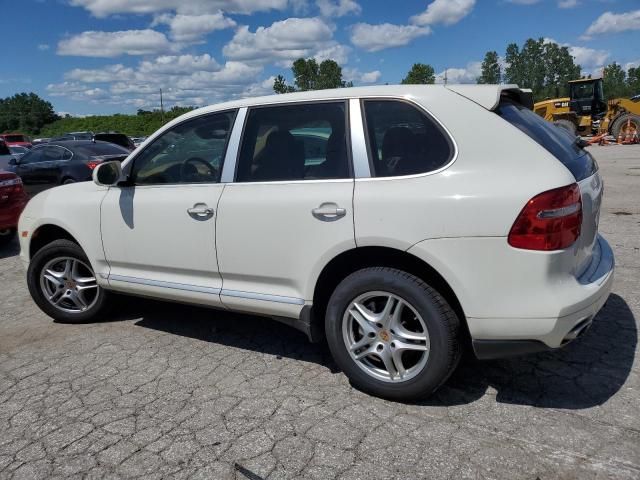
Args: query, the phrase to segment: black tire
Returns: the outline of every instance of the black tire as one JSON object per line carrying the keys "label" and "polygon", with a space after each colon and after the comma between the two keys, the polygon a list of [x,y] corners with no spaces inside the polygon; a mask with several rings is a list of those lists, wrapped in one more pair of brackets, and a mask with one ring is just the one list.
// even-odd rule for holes
{"label": "black tire", "polygon": [[[461,354],[461,343],[459,338],[460,324],[458,317],[443,297],[435,290],[418,277],[396,269],[384,267],[375,267],[357,271],[347,277],[337,286],[328,303],[325,320],[326,337],[334,359],[356,388],[377,396],[398,401],[413,401],[430,395],[446,381],[457,365]],[[430,339],[430,349],[427,362],[415,376],[406,380],[393,383],[375,378],[364,371],[351,356],[343,338],[342,327],[346,310],[354,299],[360,295],[374,291],[384,291],[400,297],[410,304],[423,319]]]}
{"label": "black tire", "polygon": [[7,245],[15,238],[16,234],[16,229],[7,229],[5,230],[0,230],[0,247]]}
{"label": "black tire", "polygon": [[67,178],[63,180],[62,185],[66,185],[68,184],[77,183],[75,182],[77,181],[72,178]]}
{"label": "black tire", "polygon": [[[55,307],[47,298],[40,281],[40,276],[47,263],[57,257],[68,257],[79,260],[90,268],[90,262],[81,247],[72,241],[61,239],[52,242],[40,249],[30,261],[27,273],[27,282],[29,291],[33,299],[42,311],[55,320],[64,323],[83,323],[103,320],[109,308],[111,294],[98,285],[96,296],[90,307],[83,311],[70,313]],[[95,272],[91,271],[95,276]]]}
{"label": "black tire", "polygon": [[561,120],[554,121],[554,125],[555,125],[560,128],[564,128],[566,130],[574,136],[577,136],[577,129],[576,125],[572,122],[568,120],[563,119],[559,119]]}
{"label": "black tire", "polygon": [[621,115],[614,120],[611,125],[611,135],[617,139],[621,131],[626,125],[629,120],[635,127],[636,132],[640,134],[640,116],[631,113],[627,113]]}

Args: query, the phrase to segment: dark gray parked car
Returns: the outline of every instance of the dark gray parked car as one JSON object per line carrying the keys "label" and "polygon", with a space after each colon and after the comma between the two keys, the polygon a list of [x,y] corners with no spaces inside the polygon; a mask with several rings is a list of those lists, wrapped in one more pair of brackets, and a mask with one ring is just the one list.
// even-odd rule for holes
{"label": "dark gray parked car", "polygon": [[22,178],[23,183],[28,194],[33,195],[53,186],[81,181],[90,180],[93,169],[103,161],[112,160],[124,160],[130,152],[126,149],[112,143],[97,141],[78,140],[74,141],[62,141],[39,145],[21,157],[10,160],[7,170],[12,171]]}

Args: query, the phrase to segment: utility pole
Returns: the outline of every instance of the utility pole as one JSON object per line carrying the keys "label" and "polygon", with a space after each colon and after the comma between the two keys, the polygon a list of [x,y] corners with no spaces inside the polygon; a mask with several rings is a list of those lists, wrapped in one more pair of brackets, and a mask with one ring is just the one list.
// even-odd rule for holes
{"label": "utility pole", "polygon": [[164,120],[164,114],[163,101],[163,97],[162,90],[160,87],[160,101],[161,117],[161,121],[164,126],[165,121]]}

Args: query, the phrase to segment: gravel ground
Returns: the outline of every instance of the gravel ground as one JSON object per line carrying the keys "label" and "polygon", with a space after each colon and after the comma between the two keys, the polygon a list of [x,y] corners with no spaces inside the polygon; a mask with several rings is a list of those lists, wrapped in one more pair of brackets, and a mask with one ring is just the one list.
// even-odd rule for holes
{"label": "gravel ground", "polygon": [[591,147],[600,164],[606,187],[600,229],[613,246],[618,264],[612,296],[584,337],[560,351],[511,360],[480,362],[468,357],[436,396],[420,404],[400,404],[373,398],[353,389],[332,362],[325,346],[309,345],[302,334],[269,320],[148,301],[128,302],[119,317],[91,325],[57,325],[37,309],[28,295],[15,244],[0,253],[0,478],[76,478],[159,477],[236,479],[285,478],[324,479],[342,478],[381,479],[453,478],[556,479],[640,479],[640,370],[637,359],[640,274],[640,147]]}

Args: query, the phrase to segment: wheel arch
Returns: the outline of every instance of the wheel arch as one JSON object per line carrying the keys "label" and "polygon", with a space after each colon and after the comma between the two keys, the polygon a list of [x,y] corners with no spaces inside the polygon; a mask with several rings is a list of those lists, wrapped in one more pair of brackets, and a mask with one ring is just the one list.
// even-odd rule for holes
{"label": "wheel arch", "polygon": [[342,252],[329,261],[322,270],[316,280],[313,297],[313,306],[310,313],[310,336],[312,341],[319,341],[324,335],[324,320],[327,303],[332,293],[340,282],[350,274],[362,268],[375,267],[390,267],[405,271],[423,280],[440,293],[447,301],[459,318],[465,332],[464,336],[469,337],[465,314],[457,295],[447,281],[436,269],[420,258],[406,251],[388,247],[369,246],[365,247],[358,247]]}
{"label": "wheel arch", "polygon": [[62,227],[51,223],[47,223],[39,226],[33,231],[29,245],[29,257],[31,260],[38,251],[48,244],[56,240],[63,239],[69,240],[79,245],[80,243],[69,231]]}

